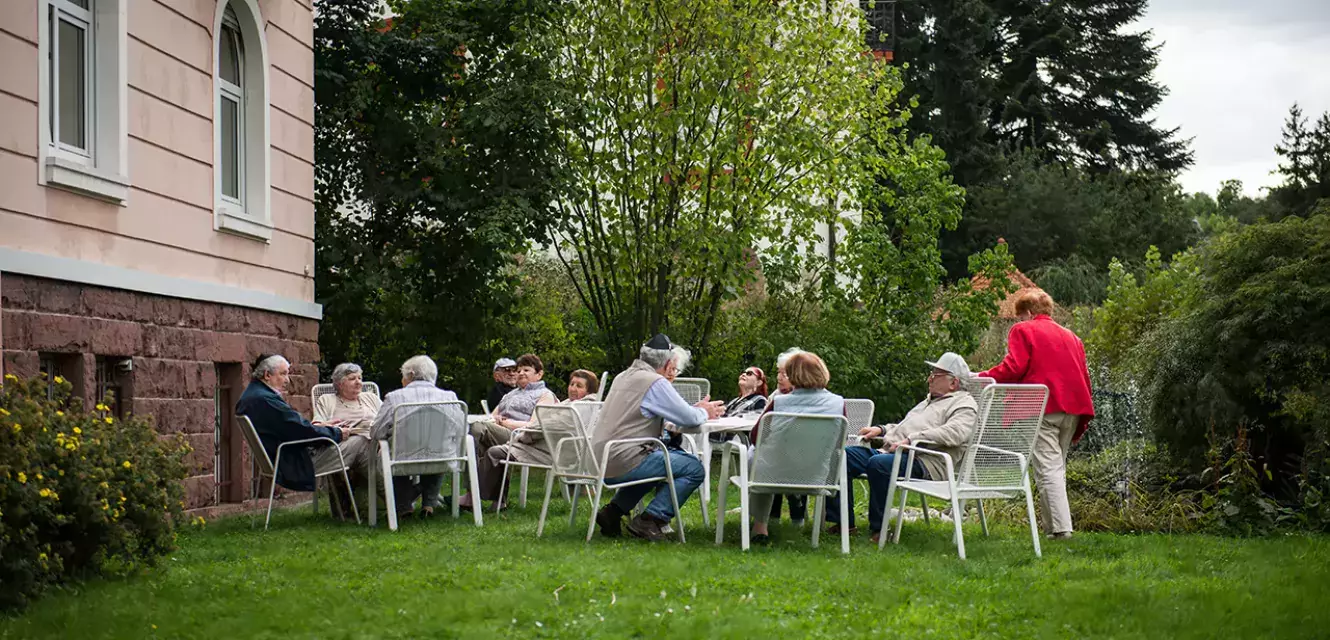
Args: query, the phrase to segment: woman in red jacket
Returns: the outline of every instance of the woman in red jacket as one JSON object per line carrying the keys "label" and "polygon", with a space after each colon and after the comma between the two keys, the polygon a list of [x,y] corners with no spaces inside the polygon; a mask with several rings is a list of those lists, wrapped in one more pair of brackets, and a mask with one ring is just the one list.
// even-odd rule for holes
{"label": "woman in red jacket", "polygon": [[1018,296],[1015,308],[1019,321],[1009,332],[1007,355],[998,366],[975,375],[994,378],[999,383],[1045,384],[1049,390],[1049,396],[1041,426],[1037,435],[1033,455],[1033,468],[1040,492],[1041,521],[1050,538],[1071,538],[1073,527],[1066,491],[1066,458],[1069,447],[1083,435],[1094,415],[1086,357],[1082,341],[1071,331],[1061,326],[1050,317],[1054,304],[1050,296],[1042,290],[1030,289]]}

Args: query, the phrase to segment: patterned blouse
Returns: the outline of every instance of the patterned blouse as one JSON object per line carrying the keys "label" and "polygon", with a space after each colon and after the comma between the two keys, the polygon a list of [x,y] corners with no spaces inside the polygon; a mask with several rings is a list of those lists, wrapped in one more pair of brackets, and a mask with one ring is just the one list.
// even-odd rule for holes
{"label": "patterned blouse", "polygon": [[513,390],[506,394],[495,409],[498,414],[505,418],[522,422],[530,421],[535,408],[541,398],[548,394],[553,395],[547,388],[544,380],[528,384],[525,388]]}
{"label": "patterned blouse", "polygon": [[732,399],[726,406],[724,415],[727,417],[732,417],[744,414],[750,412],[760,412],[765,409],[767,402],[767,397],[755,392],[745,397]]}

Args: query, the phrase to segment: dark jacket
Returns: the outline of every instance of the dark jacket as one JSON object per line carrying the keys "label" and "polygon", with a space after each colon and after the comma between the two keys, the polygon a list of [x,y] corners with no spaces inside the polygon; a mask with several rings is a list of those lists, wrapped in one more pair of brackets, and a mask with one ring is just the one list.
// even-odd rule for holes
{"label": "dark jacket", "polygon": [[[289,405],[278,393],[259,380],[254,380],[247,387],[236,406],[236,414],[247,416],[253,423],[264,448],[271,459],[276,459],[278,446],[286,442],[326,436],[336,442],[342,442],[342,431],[336,427],[314,426]],[[315,487],[314,468],[309,446],[285,447],[277,471],[277,483],[287,489],[299,491],[313,491]]]}
{"label": "dark jacket", "polygon": [[516,388],[497,381],[496,381],[490,390],[487,401],[490,411],[493,411],[498,405],[504,395]]}

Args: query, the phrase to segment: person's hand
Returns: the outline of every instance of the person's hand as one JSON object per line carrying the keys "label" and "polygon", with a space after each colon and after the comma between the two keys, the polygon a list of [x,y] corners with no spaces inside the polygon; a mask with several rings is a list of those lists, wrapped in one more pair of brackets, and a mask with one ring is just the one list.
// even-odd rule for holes
{"label": "person's hand", "polygon": [[867,426],[860,429],[859,434],[860,436],[869,437],[875,437],[883,435],[884,431],[882,427]]}
{"label": "person's hand", "polygon": [[887,453],[892,453],[896,451],[900,446],[905,445],[910,445],[910,439],[906,438],[898,442],[890,443]]}
{"label": "person's hand", "polygon": [[693,406],[704,409],[706,411],[708,420],[713,420],[721,416],[724,412],[724,403],[720,401],[712,401],[704,400]]}

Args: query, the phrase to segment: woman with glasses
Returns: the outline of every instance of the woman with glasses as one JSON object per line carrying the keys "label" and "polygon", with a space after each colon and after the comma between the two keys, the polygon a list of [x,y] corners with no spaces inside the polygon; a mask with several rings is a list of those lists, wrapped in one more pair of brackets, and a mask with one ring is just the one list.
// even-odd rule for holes
{"label": "woman with glasses", "polygon": [[759,367],[748,367],[738,376],[738,387],[739,395],[726,405],[724,415],[728,417],[738,416],[753,412],[760,412],[766,409],[768,390],[765,374]]}

